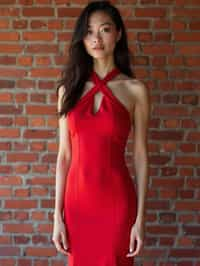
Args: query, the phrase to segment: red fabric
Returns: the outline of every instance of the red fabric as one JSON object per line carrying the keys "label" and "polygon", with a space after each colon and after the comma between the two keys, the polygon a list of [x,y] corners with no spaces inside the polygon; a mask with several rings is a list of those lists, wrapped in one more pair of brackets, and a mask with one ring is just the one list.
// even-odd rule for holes
{"label": "red fabric", "polygon": [[[129,250],[130,233],[131,225],[135,222],[137,210],[137,198],[134,184],[132,180],[125,162],[124,152],[131,125],[129,112],[106,85],[106,82],[110,80],[119,73],[119,69],[115,68],[108,73],[104,79],[100,79],[97,74],[93,71],[91,78],[94,83],[93,88],[82,97],[74,108],[67,114],[72,146],[72,161],[67,176],[64,203],[64,212],[66,228],[68,236],[70,250],[69,257],[69,266],[133,266],[133,257],[125,257]],[[99,109],[97,113],[93,114],[94,94],[100,90],[104,95]]]}

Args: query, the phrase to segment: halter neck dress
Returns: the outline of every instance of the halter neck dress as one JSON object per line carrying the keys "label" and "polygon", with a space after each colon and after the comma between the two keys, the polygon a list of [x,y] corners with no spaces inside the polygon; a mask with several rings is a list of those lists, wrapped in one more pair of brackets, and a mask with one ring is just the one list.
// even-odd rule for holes
{"label": "halter neck dress", "polygon": [[[69,169],[66,178],[66,182],[64,200],[64,220],[66,227],[69,248],[68,259],[69,266],[133,266],[134,257],[125,257],[129,251],[129,247],[131,227],[135,222],[137,211],[137,199],[135,187],[126,165],[124,156],[126,144],[131,126],[129,111],[117,98],[108,87],[106,83],[120,73],[119,68],[113,68],[102,80],[94,70],[91,75],[91,79],[94,85],[86,94],[81,97],[75,107],[67,113],[67,119],[71,142],[72,157]],[[96,111],[94,110],[95,104],[95,97],[99,92],[102,97],[100,105]]]}

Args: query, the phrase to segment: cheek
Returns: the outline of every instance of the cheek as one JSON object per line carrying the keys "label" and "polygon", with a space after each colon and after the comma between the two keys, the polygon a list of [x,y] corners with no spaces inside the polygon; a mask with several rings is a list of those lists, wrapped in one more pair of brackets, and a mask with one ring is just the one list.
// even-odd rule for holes
{"label": "cheek", "polygon": [[87,40],[83,40],[83,44],[86,50],[88,50],[88,49],[90,45],[89,46],[89,41]]}
{"label": "cheek", "polygon": [[114,37],[110,37],[106,39],[105,42],[104,42],[109,50],[113,50],[116,44],[116,41]]}
{"label": "cheek", "polygon": [[105,37],[105,42],[109,44],[110,45],[114,46],[116,42],[116,36],[114,35],[109,35]]}

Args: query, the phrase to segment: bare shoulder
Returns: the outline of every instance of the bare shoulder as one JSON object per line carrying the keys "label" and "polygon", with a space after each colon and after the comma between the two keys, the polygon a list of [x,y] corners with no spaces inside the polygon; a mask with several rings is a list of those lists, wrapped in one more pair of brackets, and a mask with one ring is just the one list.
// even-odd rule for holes
{"label": "bare shoulder", "polygon": [[61,85],[58,89],[58,93],[59,97],[62,97],[65,91],[65,89],[64,85]]}
{"label": "bare shoulder", "polygon": [[148,94],[148,91],[146,85],[141,80],[134,78],[127,77],[127,79],[125,79],[126,85],[128,89],[133,96],[137,98],[140,97],[142,97]]}
{"label": "bare shoulder", "polygon": [[62,100],[65,90],[65,89],[64,85],[63,85],[59,87],[58,90],[58,97],[57,110],[60,111],[61,110]]}
{"label": "bare shoulder", "polygon": [[136,101],[144,100],[146,99],[147,101],[149,91],[148,90],[145,84],[145,83],[138,79],[134,78],[132,78],[122,73],[120,73],[120,75],[119,79],[124,86],[127,90],[129,97],[131,97],[131,101],[134,103],[138,102]]}

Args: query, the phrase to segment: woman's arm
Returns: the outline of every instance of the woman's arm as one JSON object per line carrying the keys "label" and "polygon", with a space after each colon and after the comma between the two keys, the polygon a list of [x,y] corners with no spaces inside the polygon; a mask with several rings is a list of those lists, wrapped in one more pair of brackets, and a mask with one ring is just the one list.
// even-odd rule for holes
{"label": "woman's arm", "polygon": [[142,223],[144,218],[145,212],[145,202],[147,190],[148,180],[148,141],[147,139],[149,122],[150,108],[149,98],[147,89],[142,82],[138,82],[138,87],[135,94],[134,123],[135,128],[134,131],[134,151],[133,149],[135,172],[137,185],[138,205],[136,222]]}
{"label": "woman's arm", "polygon": [[[66,180],[66,176],[70,165],[71,159],[71,145],[69,133],[68,129],[67,118],[63,115],[59,120],[59,146],[57,158],[56,169],[56,184],[55,199],[54,222],[52,241],[53,241],[55,246],[58,251],[65,255],[67,255],[69,251],[68,242],[66,231],[66,226],[63,220],[63,207],[64,195]],[[64,91],[64,87],[61,86],[59,89],[58,100],[58,112],[61,108],[61,102]]]}
{"label": "woman's arm", "polygon": [[[55,205],[54,218],[58,219],[62,219],[63,217],[63,203],[65,186],[66,180],[66,176],[70,165],[71,159],[71,145],[68,127],[67,120],[65,116],[62,116],[59,120],[59,146],[57,158],[56,169],[56,182],[55,201]],[[64,91],[64,87],[60,87],[59,89],[58,106],[58,111],[60,111],[61,107],[61,101]]]}
{"label": "woman's arm", "polygon": [[[147,190],[148,180],[148,145],[147,136],[149,123],[150,109],[150,105],[148,93],[147,89],[141,81],[137,81],[132,87],[133,97],[134,106],[132,115],[133,119],[134,133],[134,147],[133,151],[134,157],[135,175],[136,175],[138,203],[137,208],[137,215],[136,220],[131,229],[129,249],[128,257],[138,255],[143,245],[144,239],[144,226],[145,206],[145,202]],[[135,239],[137,241],[137,245],[135,249]]]}

